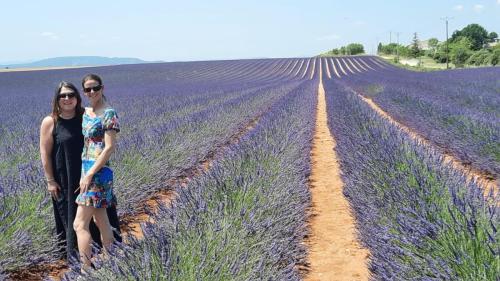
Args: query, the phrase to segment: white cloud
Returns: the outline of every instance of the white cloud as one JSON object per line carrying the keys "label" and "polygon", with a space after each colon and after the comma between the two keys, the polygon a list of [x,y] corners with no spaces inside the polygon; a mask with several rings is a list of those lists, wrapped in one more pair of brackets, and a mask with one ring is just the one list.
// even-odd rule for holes
{"label": "white cloud", "polygon": [[481,13],[484,8],[484,6],[480,4],[476,4],[475,6],[474,4],[473,10],[477,13]]}
{"label": "white cloud", "polygon": [[333,34],[328,35],[322,36],[317,38],[318,41],[328,41],[337,40],[341,38],[339,35]]}
{"label": "white cloud", "polygon": [[42,32],[40,35],[40,36],[52,39],[53,40],[58,40],[59,38],[60,37],[56,34],[52,32]]}
{"label": "white cloud", "polygon": [[497,4],[500,5],[500,0],[497,0]]}
{"label": "white cloud", "polygon": [[[453,7],[453,10],[459,11],[463,11],[464,8],[463,5],[457,5]],[[500,1],[500,0],[497,0],[499,1]]]}
{"label": "white cloud", "polygon": [[365,22],[361,20],[359,20],[355,22],[355,25],[359,26],[364,25],[365,25]]}

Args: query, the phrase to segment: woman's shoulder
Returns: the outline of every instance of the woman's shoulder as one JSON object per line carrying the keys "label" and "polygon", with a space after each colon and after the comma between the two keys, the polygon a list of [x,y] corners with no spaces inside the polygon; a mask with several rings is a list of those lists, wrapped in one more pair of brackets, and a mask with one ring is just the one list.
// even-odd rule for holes
{"label": "woman's shoulder", "polygon": [[117,117],[118,115],[115,109],[111,107],[106,107],[103,112],[103,116],[108,117]]}
{"label": "woman's shoulder", "polygon": [[49,115],[49,116],[44,117],[41,123],[41,129],[42,133],[45,132],[49,132],[53,130],[55,122],[52,116]]}
{"label": "woman's shoulder", "polygon": [[42,127],[49,126],[53,126],[55,122],[53,117],[51,115],[47,115],[49,116],[45,116],[42,120],[42,124],[41,122]]}
{"label": "woman's shoulder", "polygon": [[108,112],[112,113],[116,113],[116,110],[112,107],[107,107],[104,109],[104,113],[108,113]]}

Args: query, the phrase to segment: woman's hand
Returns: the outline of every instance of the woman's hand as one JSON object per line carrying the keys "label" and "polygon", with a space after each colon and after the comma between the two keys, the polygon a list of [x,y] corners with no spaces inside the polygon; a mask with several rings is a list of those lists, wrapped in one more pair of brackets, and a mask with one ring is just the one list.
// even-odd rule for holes
{"label": "woman's hand", "polygon": [[[79,189],[81,194],[87,191],[92,181],[93,175],[93,174],[88,173],[90,174],[88,174],[82,178],[81,177]],[[78,191],[78,189],[74,191]]]}
{"label": "woman's hand", "polygon": [[51,197],[58,201],[59,199],[60,191],[60,187],[57,182],[53,181],[49,181],[48,184],[47,189],[51,195]]}

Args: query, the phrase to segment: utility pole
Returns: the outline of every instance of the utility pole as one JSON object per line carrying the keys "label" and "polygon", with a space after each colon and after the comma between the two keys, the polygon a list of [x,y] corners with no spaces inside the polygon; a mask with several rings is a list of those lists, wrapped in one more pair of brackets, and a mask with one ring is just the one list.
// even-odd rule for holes
{"label": "utility pole", "polygon": [[389,44],[393,43],[392,42],[392,31],[390,31],[390,40]]}
{"label": "utility pole", "polygon": [[446,25],[446,43],[445,47],[446,51],[446,69],[449,69],[449,57],[448,40],[448,21],[451,19],[453,19],[453,17],[443,17],[445,18],[440,18],[445,21]]}
{"label": "utility pole", "polygon": [[397,37],[397,41],[396,54],[397,61],[399,64],[399,38],[400,32],[396,32]]}

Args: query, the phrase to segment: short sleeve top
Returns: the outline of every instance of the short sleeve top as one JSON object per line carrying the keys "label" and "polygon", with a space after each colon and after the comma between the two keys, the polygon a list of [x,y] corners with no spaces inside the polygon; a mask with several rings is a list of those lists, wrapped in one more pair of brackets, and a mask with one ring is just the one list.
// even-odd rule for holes
{"label": "short sleeve top", "polygon": [[[82,127],[82,131],[84,138],[84,148],[82,154],[82,160],[96,160],[102,152],[105,147],[104,137],[105,131],[110,130],[120,131],[120,127],[117,112],[112,108],[106,108],[102,115],[94,116],[90,116],[86,110],[83,116]],[[110,163],[106,163],[107,166]]]}

